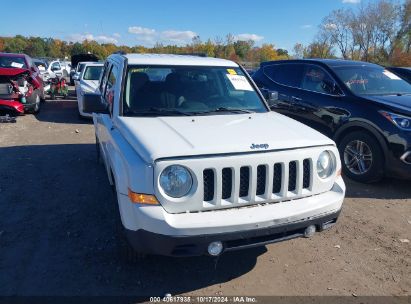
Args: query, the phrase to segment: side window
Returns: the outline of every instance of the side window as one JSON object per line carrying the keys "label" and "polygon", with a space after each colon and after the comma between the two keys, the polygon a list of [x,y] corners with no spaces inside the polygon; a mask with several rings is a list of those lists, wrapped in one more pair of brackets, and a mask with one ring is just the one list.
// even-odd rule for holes
{"label": "side window", "polygon": [[341,91],[335,82],[331,77],[325,70],[318,66],[312,65],[306,65],[306,66],[302,83],[302,87],[303,89],[320,93],[334,95],[339,95]]}
{"label": "side window", "polygon": [[266,66],[263,70],[265,75],[273,81],[279,84],[291,87],[299,88],[301,83],[302,75],[303,75],[304,67],[302,64],[294,63],[286,63],[284,64],[277,64]]}
{"label": "side window", "polygon": [[109,62],[106,62],[103,69],[100,80],[99,88],[100,92],[102,95],[103,96],[104,91],[107,81],[107,75],[109,71],[110,66]]}
{"label": "side window", "polygon": [[110,111],[111,114],[112,112],[113,107],[115,92],[115,87],[117,80],[118,68],[114,65],[112,65],[112,67],[107,77],[104,93],[103,92],[104,99],[108,104]]}

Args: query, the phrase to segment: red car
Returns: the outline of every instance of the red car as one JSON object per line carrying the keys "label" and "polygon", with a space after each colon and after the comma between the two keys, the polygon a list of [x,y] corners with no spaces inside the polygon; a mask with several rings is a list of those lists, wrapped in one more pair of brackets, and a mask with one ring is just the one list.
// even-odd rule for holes
{"label": "red car", "polygon": [[43,99],[44,101],[44,90],[40,72],[30,57],[24,54],[0,53],[0,113],[15,115],[21,114],[25,112],[37,113],[40,109],[40,104]]}

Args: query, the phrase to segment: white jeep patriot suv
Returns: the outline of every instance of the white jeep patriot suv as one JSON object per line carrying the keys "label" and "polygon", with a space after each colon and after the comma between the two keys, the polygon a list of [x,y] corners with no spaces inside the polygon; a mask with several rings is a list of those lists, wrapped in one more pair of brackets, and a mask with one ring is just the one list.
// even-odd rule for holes
{"label": "white jeep patriot suv", "polygon": [[106,60],[100,82],[99,93],[88,93],[84,95],[83,111],[93,114],[99,157],[103,159],[110,183],[115,186],[121,219],[129,242],[136,252],[176,256],[186,256],[207,254],[215,256],[227,251],[268,244],[301,236],[310,236],[315,232],[331,227],[339,216],[345,193],[345,186],[341,176],[340,157],[333,141],[301,123],[270,111],[268,105],[251,79],[241,66],[229,60],[180,55],[114,54]]}

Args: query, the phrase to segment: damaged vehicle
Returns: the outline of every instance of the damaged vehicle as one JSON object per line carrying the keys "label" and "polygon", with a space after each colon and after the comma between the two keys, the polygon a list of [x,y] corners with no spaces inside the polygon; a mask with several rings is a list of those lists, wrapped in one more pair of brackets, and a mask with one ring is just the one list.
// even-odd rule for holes
{"label": "damaged vehicle", "polygon": [[93,113],[98,157],[105,165],[109,181],[116,193],[120,216],[128,244],[121,247],[130,249],[127,254],[154,254],[183,257],[201,255],[218,256],[225,252],[283,241],[298,237],[309,237],[334,225],[339,217],[345,194],[345,185],[341,175],[341,164],[338,149],[332,140],[305,125],[270,110],[268,104],[247,73],[241,66],[229,60],[191,56],[150,54],[114,54],[107,59],[104,65],[98,93],[85,93],[83,97],[83,112]]}
{"label": "damaged vehicle", "polygon": [[26,111],[30,111],[34,113],[38,113],[40,109],[40,97],[36,91],[40,86],[37,80],[32,78],[28,70],[19,68],[0,68],[0,112],[6,114],[15,115],[22,114]]}
{"label": "damaged vehicle", "polygon": [[42,100],[44,100],[44,90],[42,81],[39,70],[36,67],[29,56],[22,54],[18,54],[0,53],[0,111],[4,113],[15,115],[22,114],[25,112],[36,113],[40,112],[40,105]]}

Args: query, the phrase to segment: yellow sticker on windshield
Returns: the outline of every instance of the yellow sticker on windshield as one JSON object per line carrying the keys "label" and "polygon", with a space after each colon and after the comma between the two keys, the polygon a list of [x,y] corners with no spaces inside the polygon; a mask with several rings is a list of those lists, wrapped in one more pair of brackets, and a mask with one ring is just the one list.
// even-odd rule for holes
{"label": "yellow sticker on windshield", "polygon": [[232,75],[237,75],[237,72],[233,69],[227,69],[227,72]]}

